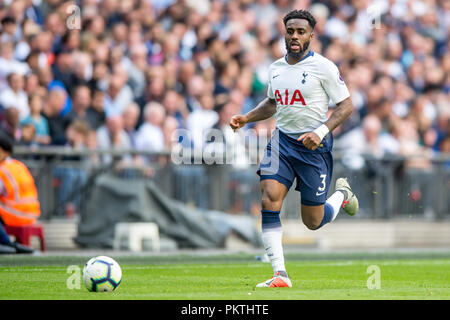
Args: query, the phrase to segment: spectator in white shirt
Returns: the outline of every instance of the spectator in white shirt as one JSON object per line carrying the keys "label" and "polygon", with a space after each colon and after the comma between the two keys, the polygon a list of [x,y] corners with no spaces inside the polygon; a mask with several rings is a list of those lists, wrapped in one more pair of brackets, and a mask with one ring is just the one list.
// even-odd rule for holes
{"label": "spectator in white shirt", "polygon": [[205,142],[205,135],[217,122],[219,118],[217,112],[213,110],[214,106],[214,98],[210,95],[204,94],[199,100],[201,108],[195,110],[188,115],[186,122],[187,128],[190,132],[193,144],[194,144],[194,149],[202,149]]}
{"label": "spectator in white shirt", "polygon": [[21,62],[14,59],[14,47],[13,43],[9,42],[0,43],[0,89],[3,89],[6,85],[6,78],[9,74],[14,73],[18,74],[23,75],[27,74],[30,70],[30,69],[27,63]]}
{"label": "spectator in white shirt", "polygon": [[[127,150],[131,149],[131,143],[129,138],[123,127],[123,118],[119,115],[114,115],[107,118],[105,126],[100,127],[97,131],[97,145],[99,149],[112,149]],[[102,159],[104,163],[109,163],[113,160],[112,156],[105,154]],[[128,155],[121,158],[126,162],[131,161],[132,158]]]}
{"label": "spectator in white shirt", "polygon": [[387,153],[395,154],[398,153],[398,141],[387,132],[382,132],[382,126],[381,122],[377,116],[373,114],[369,114],[364,119],[361,127],[358,127],[346,133],[336,140],[336,149],[345,149],[347,153],[369,154],[380,157]]}
{"label": "spectator in white shirt", "polygon": [[163,151],[165,141],[162,129],[163,124],[166,116],[166,112],[164,108],[160,103],[154,102],[150,102],[145,106],[144,111],[144,118],[145,122],[141,126],[138,131],[136,139],[136,147],[141,150],[150,151]]}
{"label": "spectator in white shirt", "polygon": [[136,148],[136,141],[137,131],[136,129],[138,121],[140,114],[140,110],[139,106],[135,103],[133,102],[126,106],[122,114],[123,121],[124,125],[124,129],[128,136],[130,140],[132,148]]}
{"label": "spectator in white shirt", "polygon": [[19,111],[19,115],[21,121],[29,115],[28,99],[27,95],[23,89],[24,87],[24,77],[21,75],[16,73],[12,73],[7,76],[8,86],[1,91],[0,92],[0,104],[6,109],[12,107],[16,107]]}
{"label": "spectator in white shirt", "polygon": [[129,86],[125,84],[123,77],[115,74],[111,76],[111,77],[106,94],[104,98],[104,105],[106,116],[121,115],[125,107],[133,101],[133,93]]}

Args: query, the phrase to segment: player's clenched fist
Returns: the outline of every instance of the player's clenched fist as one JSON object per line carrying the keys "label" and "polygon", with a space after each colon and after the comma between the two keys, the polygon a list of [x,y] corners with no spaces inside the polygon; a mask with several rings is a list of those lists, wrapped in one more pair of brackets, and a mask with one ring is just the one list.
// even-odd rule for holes
{"label": "player's clenched fist", "polygon": [[248,121],[246,116],[244,115],[234,115],[230,120],[230,127],[235,131],[244,126]]}
{"label": "player's clenched fist", "polygon": [[311,150],[314,150],[318,148],[321,143],[321,139],[320,138],[316,133],[312,132],[308,132],[301,135],[298,139],[298,141],[301,141],[305,146],[307,148]]}

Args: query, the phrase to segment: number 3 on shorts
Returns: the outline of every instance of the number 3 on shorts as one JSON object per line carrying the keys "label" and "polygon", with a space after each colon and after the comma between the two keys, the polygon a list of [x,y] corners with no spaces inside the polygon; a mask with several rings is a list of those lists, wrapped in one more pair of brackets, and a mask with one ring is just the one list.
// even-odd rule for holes
{"label": "number 3 on shorts", "polygon": [[320,191],[320,192],[325,190],[326,186],[326,174],[321,174],[320,177],[322,180],[322,185],[318,187],[318,191]]}

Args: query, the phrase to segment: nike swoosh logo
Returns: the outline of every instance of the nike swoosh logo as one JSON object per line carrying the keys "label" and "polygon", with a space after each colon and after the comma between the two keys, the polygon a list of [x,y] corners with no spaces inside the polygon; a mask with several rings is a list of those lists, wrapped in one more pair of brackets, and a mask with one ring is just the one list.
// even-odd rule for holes
{"label": "nike swoosh logo", "polygon": [[272,77],[274,78],[273,79],[279,76],[280,75],[276,75]]}
{"label": "nike swoosh logo", "polygon": [[325,193],[325,191],[320,193],[316,192],[316,196],[319,196]]}

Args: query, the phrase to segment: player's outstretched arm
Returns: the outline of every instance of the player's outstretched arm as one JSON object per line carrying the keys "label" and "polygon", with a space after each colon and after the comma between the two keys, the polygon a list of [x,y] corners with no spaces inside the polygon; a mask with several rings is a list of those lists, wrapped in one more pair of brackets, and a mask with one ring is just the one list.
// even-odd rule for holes
{"label": "player's outstretched arm", "polygon": [[258,104],[255,108],[244,115],[237,115],[233,116],[230,120],[230,125],[233,130],[237,130],[242,127],[246,124],[250,122],[260,121],[267,119],[271,117],[275,114],[276,110],[276,101],[270,98],[266,98]]}
{"label": "player's outstretched arm", "polygon": [[333,130],[343,122],[346,118],[350,116],[353,111],[354,107],[350,97],[349,97],[338,103],[337,102],[337,106],[327,121],[323,125],[312,132],[309,132],[301,135],[298,140],[303,142],[303,143],[308,149],[315,150],[320,144],[323,138],[328,132]]}

